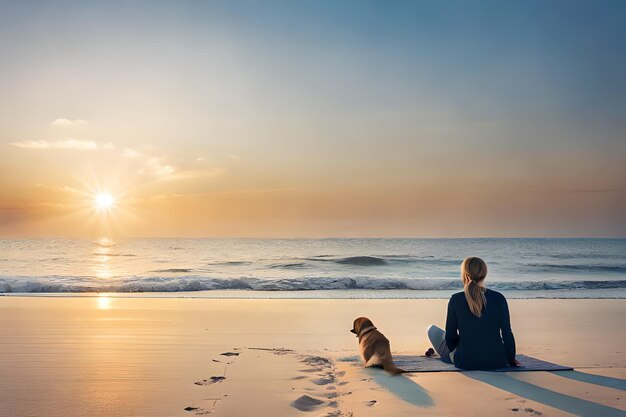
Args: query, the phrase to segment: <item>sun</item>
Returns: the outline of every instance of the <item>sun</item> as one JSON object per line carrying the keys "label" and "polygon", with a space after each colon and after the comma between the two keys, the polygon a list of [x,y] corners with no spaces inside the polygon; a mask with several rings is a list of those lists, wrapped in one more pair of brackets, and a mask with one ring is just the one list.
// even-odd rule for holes
{"label": "sun", "polygon": [[115,202],[113,197],[111,193],[105,192],[100,192],[95,196],[94,203],[97,209],[100,210],[108,210],[112,208]]}

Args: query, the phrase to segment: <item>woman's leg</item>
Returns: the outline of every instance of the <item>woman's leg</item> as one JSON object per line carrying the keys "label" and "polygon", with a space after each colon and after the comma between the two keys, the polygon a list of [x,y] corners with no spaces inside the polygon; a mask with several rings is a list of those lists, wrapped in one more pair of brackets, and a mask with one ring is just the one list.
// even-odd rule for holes
{"label": "woman's leg", "polygon": [[449,350],[446,344],[445,339],[445,331],[442,329],[434,325],[429,325],[427,332],[430,342],[435,350],[439,355],[444,362],[452,363]]}

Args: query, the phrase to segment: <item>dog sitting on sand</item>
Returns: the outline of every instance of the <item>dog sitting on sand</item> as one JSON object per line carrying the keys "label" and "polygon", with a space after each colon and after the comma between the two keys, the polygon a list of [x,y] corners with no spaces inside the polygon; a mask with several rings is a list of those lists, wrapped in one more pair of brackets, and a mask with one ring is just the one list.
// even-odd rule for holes
{"label": "dog sitting on sand", "polygon": [[382,366],[384,370],[393,375],[406,372],[395,365],[391,353],[389,340],[373,325],[372,321],[365,317],[360,317],[354,320],[353,327],[350,331],[358,337],[361,356],[364,362],[364,367],[378,366]]}

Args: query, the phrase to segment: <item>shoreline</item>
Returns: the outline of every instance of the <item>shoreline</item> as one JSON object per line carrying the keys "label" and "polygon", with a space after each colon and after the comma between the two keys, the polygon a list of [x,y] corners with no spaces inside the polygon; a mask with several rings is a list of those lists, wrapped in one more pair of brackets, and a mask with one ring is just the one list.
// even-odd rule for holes
{"label": "shoreline", "polygon": [[[324,290],[294,290],[286,291],[282,290],[268,291],[233,289],[234,290],[215,290],[152,292],[23,292],[10,292],[0,293],[0,297],[63,297],[70,298],[93,297],[128,298],[167,298],[228,299],[262,299],[335,300],[383,300],[387,299],[408,300],[447,300],[453,294],[463,289],[445,290],[405,290],[387,289],[365,290],[338,290],[334,289]],[[516,290],[498,291],[505,295],[507,299],[526,300],[584,300],[588,299],[607,300],[621,300],[626,299],[626,289],[601,289],[595,290],[582,289],[578,290],[534,290],[530,291]]]}

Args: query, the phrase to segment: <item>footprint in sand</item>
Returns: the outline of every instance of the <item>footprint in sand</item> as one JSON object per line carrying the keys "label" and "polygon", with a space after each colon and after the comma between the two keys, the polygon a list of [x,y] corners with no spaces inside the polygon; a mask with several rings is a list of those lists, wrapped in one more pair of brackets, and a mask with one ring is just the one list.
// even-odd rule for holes
{"label": "footprint in sand", "polygon": [[[333,364],[331,360],[320,356],[302,355],[300,360],[311,368],[299,370],[301,372],[314,373],[318,373],[318,378],[310,378],[310,382],[319,386],[326,386],[327,391],[331,391],[336,390],[336,386],[330,384],[334,384],[337,380],[334,370]],[[332,401],[327,403],[323,400],[306,395],[302,395],[290,405],[300,411],[308,412],[311,411],[317,411],[324,406],[334,408],[338,408],[338,403],[335,399],[341,395],[335,392],[331,392],[323,396],[327,399]],[[342,415],[339,410],[326,414],[329,416],[337,416]],[[309,388],[303,388],[307,391],[316,391]],[[298,379],[304,379],[299,376]]]}
{"label": "footprint in sand", "polygon": [[194,412],[196,416],[197,415],[202,415],[211,413],[211,411],[209,411],[203,408],[190,406],[185,408],[184,409],[184,410],[190,412]]}
{"label": "footprint in sand", "polygon": [[300,411],[307,412],[313,411],[323,404],[325,402],[307,395],[303,395],[291,403],[291,406],[295,408]]}
{"label": "footprint in sand", "polygon": [[221,376],[213,376],[208,379],[206,379],[199,381],[193,383],[196,385],[209,385],[222,382],[222,381],[226,379],[225,377]]}
{"label": "footprint in sand", "polygon": [[330,360],[329,359],[318,356],[308,356],[304,358],[302,362],[310,366],[326,368],[332,366],[332,364]]}
{"label": "footprint in sand", "polygon": [[325,385],[336,382],[335,381],[335,379],[331,374],[330,376],[314,380],[312,382],[317,385]]}
{"label": "footprint in sand", "polygon": [[[247,348],[253,350],[263,350],[270,351],[277,355],[294,355],[303,363],[309,366],[307,369],[300,369],[299,372],[311,374],[312,373],[317,373],[317,375],[303,376],[296,376],[291,378],[291,380],[300,380],[307,379],[312,383],[319,386],[326,386],[326,391],[332,391],[336,390],[338,385],[345,385],[348,381],[337,382],[337,378],[345,376],[345,372],[336,372],[332,360],[319,356],[300,354],[290,349]],[[342,396],[353,394],[350,392],[346,393],[330,392],[326,395],[319,392],[319,388],[304,387],[296,388],[299,390],[311,393],[309,395],[303,394],[294,401],[290,403],[291,407],[303,412],[321,411],[325,408],[334,408],[335,410],[326,410],[325,417],[337,417],[341,416],[352,417],[352,413],[344,413],[338,409],[339,405],[337,399]],[[228,356],[238,356],[238,352],[226,352],[221,355]],[[318,398],[321,394],[324,398],[322,399]],[[297,389],[293,386],[292,391]]]}
{"label": "footprint in sand", "polygon": [[353,413],[351,412],[345,413],[339,410],[336,411],[328,413],[325,417],[353,417]]}
{"label": "footprint in sand", "polygon": [[518,412],[522,411],[521,412],[538,416],[542,415],[543,413],[532,408],[526,408],[522,409],[516,408],[512,408],[511,411]]}
{"label": "footprint in sand", "polygon": [[203,415],[210,414],[214,413],[217,402],[221,400],[221,398],[217,398],[213,399],[206,399],[213,402],[211,409],[207,408],[193,406],[189,406],[184,408],[184,411],[190,412],[194,412],[195,415]]}

